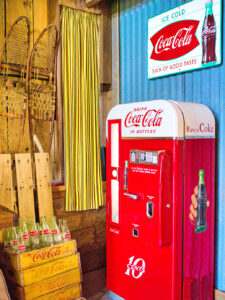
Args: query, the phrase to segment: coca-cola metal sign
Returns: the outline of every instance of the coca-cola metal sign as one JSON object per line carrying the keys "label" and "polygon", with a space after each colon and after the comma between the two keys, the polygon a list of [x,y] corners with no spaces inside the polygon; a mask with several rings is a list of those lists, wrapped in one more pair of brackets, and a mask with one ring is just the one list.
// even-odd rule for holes
{"label": "coca-cola metal sign", "polygon": [[209,67],[221,64],[221,16],[222,10],[221,6],[222,0],[216,0],[210,1],[206,0],[193,0],[181,6],[150,19],[148,23],[148,78],[154,78],[191,70],[196,69]]}
{"label": "coca-cola metal sign", "polygon": [[195,34],[199,24],[199,21],[193,20],[186,20],[184,21],[180,21],[171,24],[165,27],[156,33],[151,39],[154,48],[151,55],[151,59],[159,60],[160,61],[164,61],[174,59],[182,56],[188,53],[194,49],[199,46],[199,42],[196,37]]}

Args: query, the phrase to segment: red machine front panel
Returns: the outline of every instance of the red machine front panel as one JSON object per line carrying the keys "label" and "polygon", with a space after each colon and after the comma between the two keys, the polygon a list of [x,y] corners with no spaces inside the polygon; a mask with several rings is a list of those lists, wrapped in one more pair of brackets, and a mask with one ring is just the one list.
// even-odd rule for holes
{"label": "red machine front panel", "polygon": [[[120,144],[121,161],[120,162],[120,216],[121,216],[119,228],[113,227],[110,223],[110,217],[111,213],[109,208],[107,223],[107,287],[112,291],[127,300],[132,299],[173,299],[174,295],[181,300],[181,255],[175,257],[174,253],[181,252],[182,242],[182,220],[177,218],[177,213],[182,214],[182,201],[178,202],[176,198],[182,194],[181,190],[179,195],[178,187],[182,186],[182,182],[178,183],[182,178],[182,174],[178,178],[178,165],[182,166],[183,150],[183,141],[167,140],[145,140],[123,139]],[[126,180],[125,169],[128,163],[128,187],[124,181]],[[175,228],[173,224],[179,224],[180,231]],[[110,201],[109,193],[106,198]]]}

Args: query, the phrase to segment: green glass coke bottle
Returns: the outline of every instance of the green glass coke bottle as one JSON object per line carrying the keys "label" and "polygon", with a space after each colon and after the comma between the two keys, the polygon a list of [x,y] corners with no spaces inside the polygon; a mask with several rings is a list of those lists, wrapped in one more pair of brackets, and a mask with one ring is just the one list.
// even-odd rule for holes
{"label": "green glass coke bottle", "polygon": [[207,194],[204,181],[204,170],[199,170],[199,181],[197,199],[197,214],[195,230],[196,233],[201,233],[205,231],[206,231],[207,227],[206,213],[207,207]]}

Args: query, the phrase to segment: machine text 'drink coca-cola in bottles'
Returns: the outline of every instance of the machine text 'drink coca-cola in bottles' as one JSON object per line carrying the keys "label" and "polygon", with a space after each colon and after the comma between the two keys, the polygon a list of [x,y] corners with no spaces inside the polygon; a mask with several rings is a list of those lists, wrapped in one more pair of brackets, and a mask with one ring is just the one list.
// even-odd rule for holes
{"label": "machine text 'drink coca-cola in bottles'", "polygon": [[188,103],[160,100],[156,100],[115,106],[110,112],[107,119],[107,286],[114,296],[129,300],[188,300],[192,299],[207,300],[213,300],[214,248],[214,230],[215,142],[215,122],[213,114],[205,105],[194,103]]}

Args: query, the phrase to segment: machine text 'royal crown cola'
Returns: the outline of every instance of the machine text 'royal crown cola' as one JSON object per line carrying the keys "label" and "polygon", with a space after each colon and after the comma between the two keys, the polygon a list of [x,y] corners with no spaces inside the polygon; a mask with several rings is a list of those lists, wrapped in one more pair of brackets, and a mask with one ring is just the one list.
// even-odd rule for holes
{"label": "machine text 'royal crown cola'", "polygon": [[205,5],[206,10],[205,11],[205,17],[202,30],[202,47],[203,51],[202,64],[211,63],[213,63],[212,64],[216,62],[216,25],[213,13],[213,0],[207,0],[206,4]]}
{"label": "machine text 'royal crown cola'", "polygon": [[204,170],[199,170],[199,181],[197,199],[197,216],[196,221],[195,232],[198,233],[204,232],[207,228],[206,212],[207,208],[207,194],[204,181]]}

